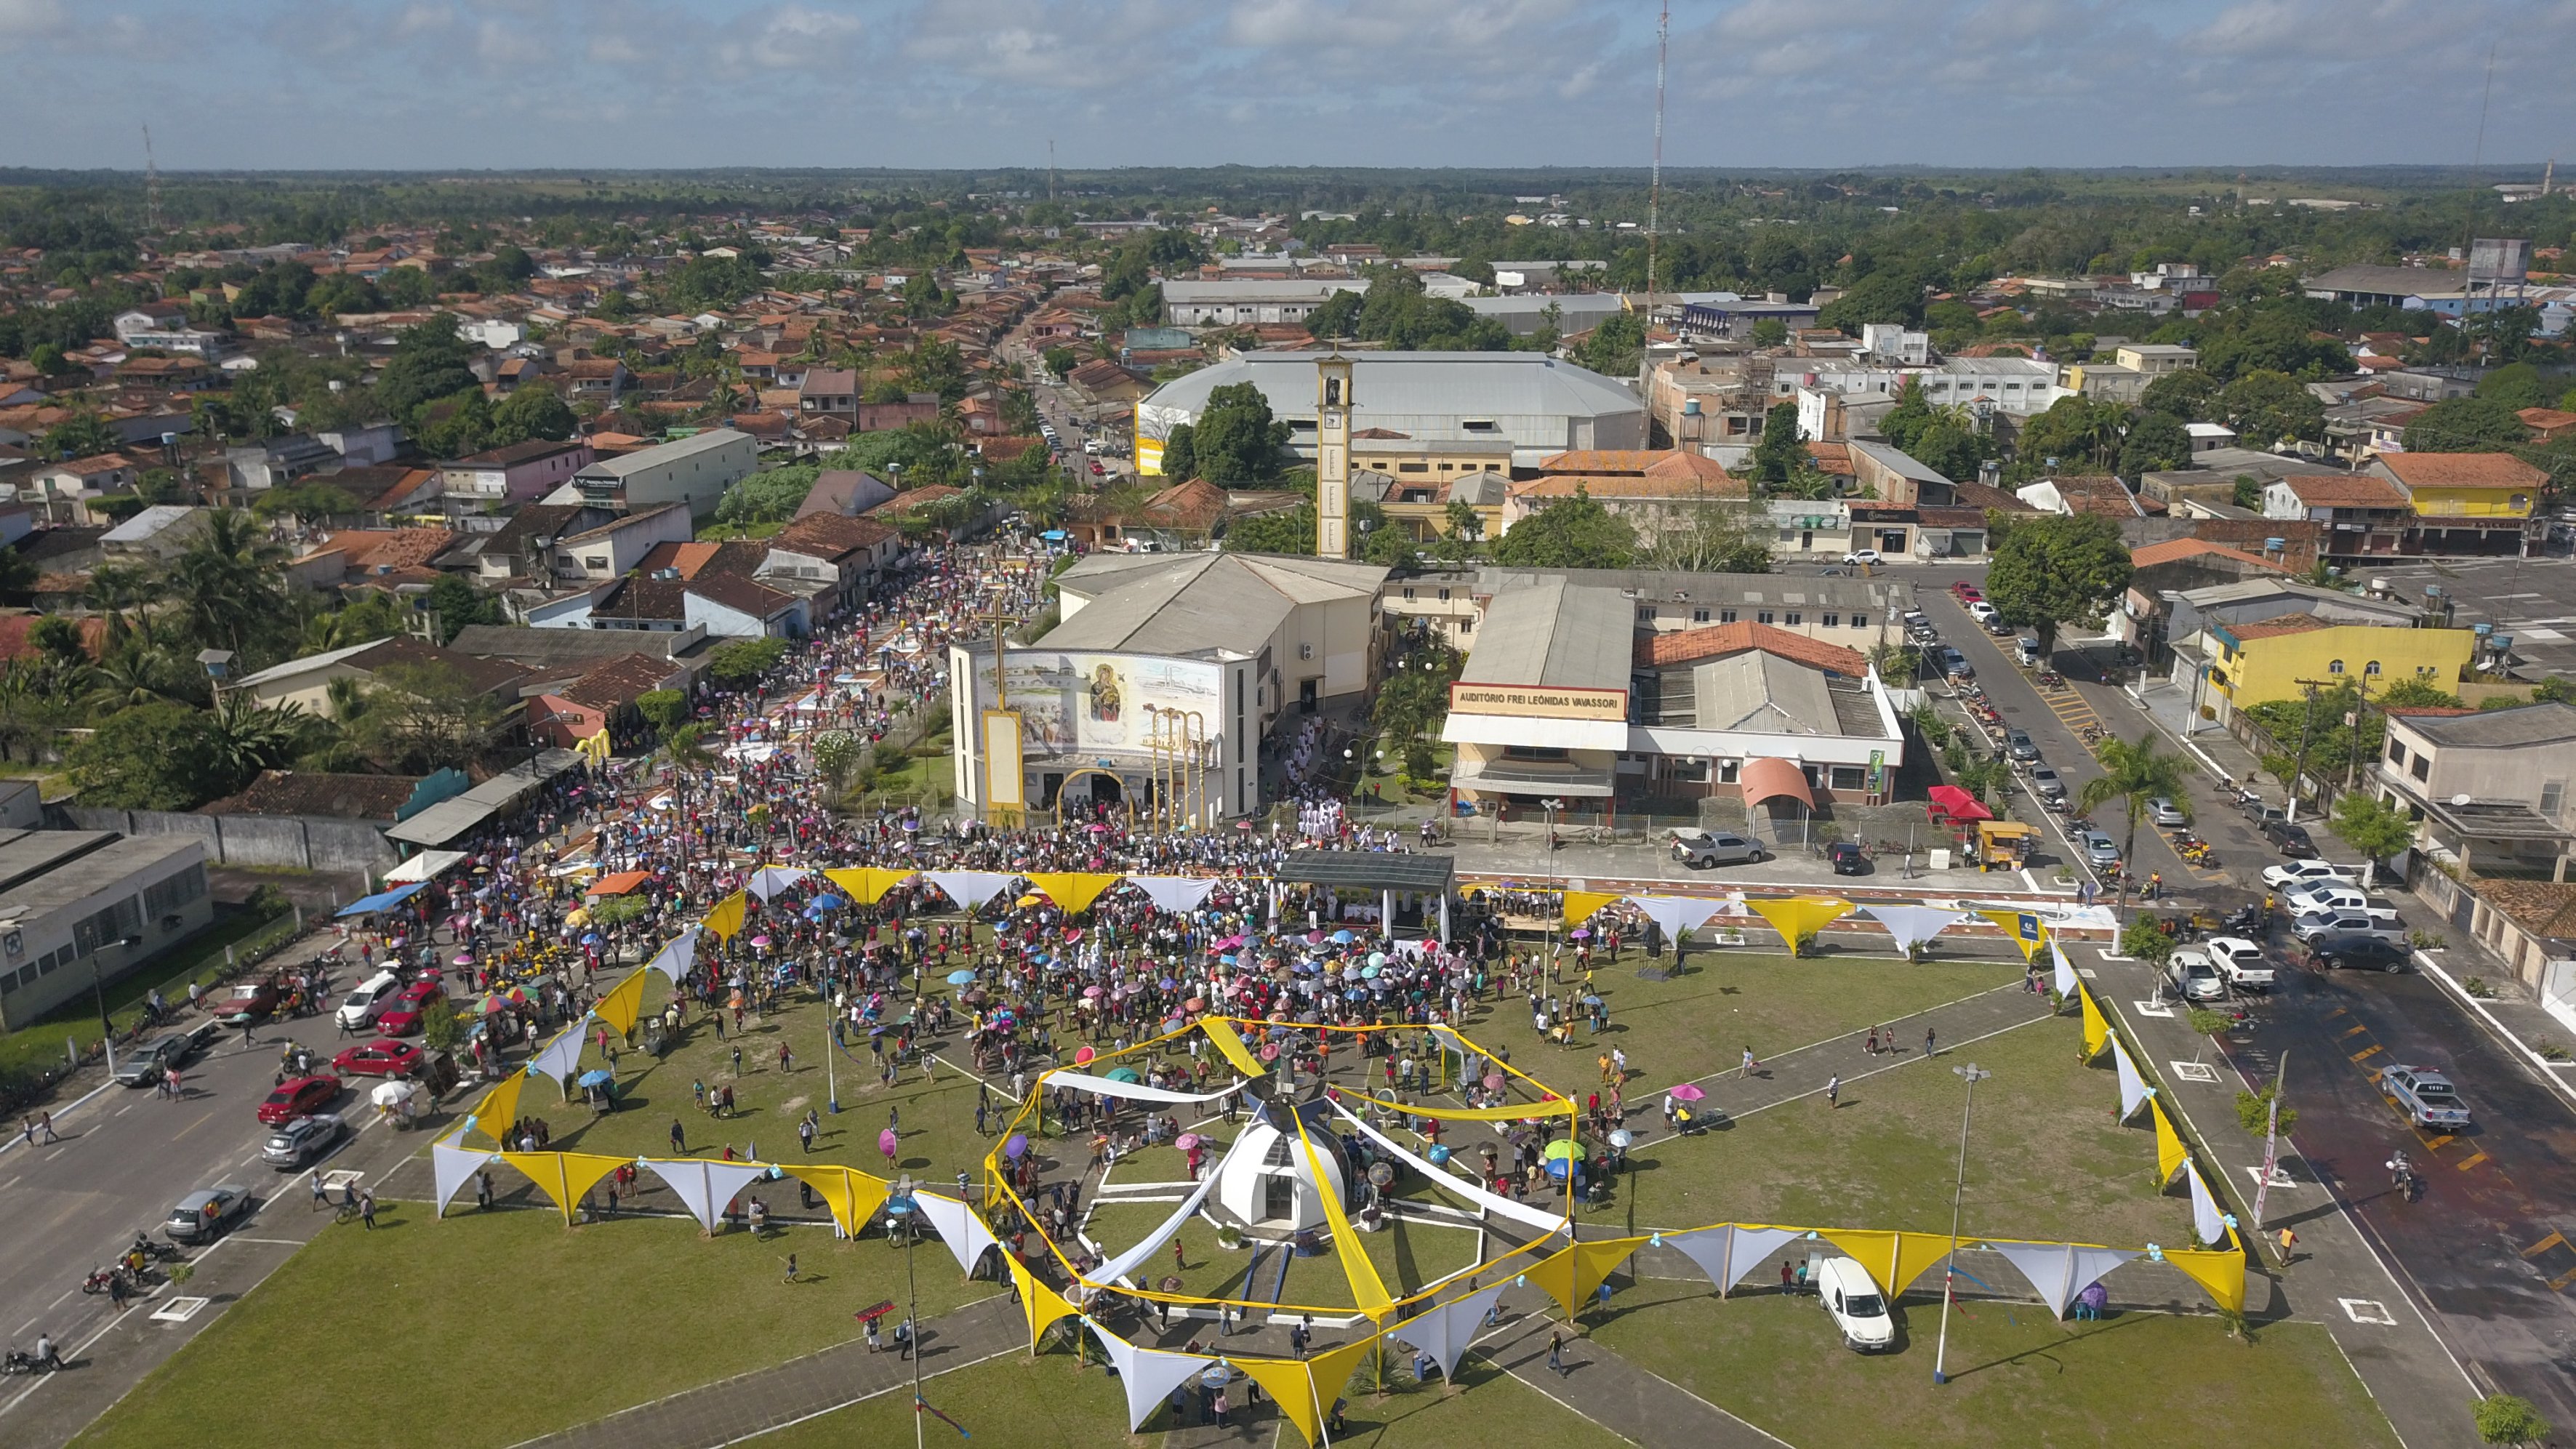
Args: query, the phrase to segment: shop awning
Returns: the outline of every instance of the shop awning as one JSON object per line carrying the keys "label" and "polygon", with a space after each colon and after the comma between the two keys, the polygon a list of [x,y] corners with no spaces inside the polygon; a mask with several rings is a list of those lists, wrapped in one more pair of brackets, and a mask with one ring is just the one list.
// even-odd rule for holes
{"label": "shop awning", "polygon": [[1992,812],[1967,791],[1959,787],[1950,785],[1934,785],[1927,792],[1935,815],[1945,814],[1955,821],[1972,821],[1992,818]]}
{"label": "shop awning", "polygon": [[605,876],[595,882],[586,890],[585,895],[595,897],[622,895],[635,889],[651,879],[650,873],[642,871],[626,871]]}
{"label": "shop awning", "polygon": [[426,850],[405,860],[384,874],[382,883],[388,887],[405,883],[424,883],[434,879],[467,858],[467,853],[458,851]]}
{"label": "shop awning", "polygon": [[409,883],[361,899],[339,910],[335,916],[342,918],[375,913],[397,906],[424,888],[423,883]]}
{"label": "shop awning", "polygon": [[1757,757],[1745,761],[1739,773],[1739,780],[1745,805],[1749,808],[1779,797],[1793,798],[1812,811],[1814,807],[1812,791],[1800,766],[1788,760],[1769,757]]}

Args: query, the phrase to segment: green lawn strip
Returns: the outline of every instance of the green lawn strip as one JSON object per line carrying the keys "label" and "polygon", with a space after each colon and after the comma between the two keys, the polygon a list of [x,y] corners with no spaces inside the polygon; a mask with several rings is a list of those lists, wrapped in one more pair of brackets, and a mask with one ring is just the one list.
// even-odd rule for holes
{"label": "green lawn strip", "polygon": [[[568,1230],[552,1211],[467,1212],[433,1223],[418,1203],[386,1203],[375,1232],[334,1226],[216,1320],[78,1439],[84,1449],[187,1444],[202,1449],[323,1441],[348,1449],[502,1445],[595,1419],[653,1398],[787,1360],[855,1336],[854,1310],[906,1295],[903,1256],[878,1236],[842,1243],[816,1228],[704,1238],[690,1222],[640,1218]],[[937,1249],[916,1250],[922,1313],[932,1317],[990,1293],[990,1283],[966,1284]],[[451,1374],[381,1372],[386,1364],[421,1363],[425,1353],[443,1363],[475,1363],[502,1377],[461,1398]],[[783,1284],[784,1258],[796,1252],[804,1282]]]}
{"label": "green lawn strip", "polygon": [[[2136,1443],[2160,1424],[2296,1425],[2300,1442],[2387,1447],[2397,1440],[2322,1327],[2284,1322],[2259,1329],[2251,1342],[2230,1338],[2215,1317],[2125,1313],[2097,1323],[2058,1323],[2038,1304],[1968,1303],[1952,1311],[1946,1364],[1951,1383],[1935,1387],[1930,1369],[1940,1317],[1936,1300],[1910,1299],[1898,1304],[1897,1352],[1866,1356],[1846,1350],[1816,1299],[1763,1293],[1720,1302],[1704,1288],[1652,1283],[1619,1294],[1617,1314],[1593,1332],[1603,1346],[1804,1449],[1878,1449],[1897,1425],[1908,1445],[1987,1449],[2003,1425],[2010,1442],[2055,1445]],[[1832,1405],[1867,1405],[1866,1412],[1819,1411]]]}
{"label": "green lawn strip", "polygon": [[[1389,1393],[1373,1393],[1373,1367],[1365,1364],[1344,1393],[1348,1431],[1333,1436],[1334,1445],[1363,1449],[1485,1449],[1499,1441],[1557,1449],[1611,1449],[1626,1442],[1510,1377],[1473,1353],[1460,1364],[1458,1386],[1416,1386],[1402,1357],[1388,1356]],[[1033,1361],[1015,1354],[926,1379],[923,1399],[964,1426],[973,1440],[959,1442],[956,1431],[934,1419],[923,1426],[929,1443],[970,1443],[995,1449],[1057,1449],[1069,1445],[1160,1445],[1174,1424],[1169,1409],[1158,1410],[1140,1435],[1127,1434],[1124,1392],[1095,1365],[1078,1371],[1071,1354],[1051,1353]],[[835,1449],[848,1445],[909,1443],[914,1428],[909,1390],[898,1390],[746,1442],[754,1449]],[[1295,1430],[1274,1425],[1254,1436],[1259,1443],[1299,1444]],[[1255,1423],[1271,1423],[1277,1411],[1266,1403],[1255,1411]],[[1230,1392],[1241,1424],[1242,1387]]]}
{"label": "green lawn strip", "polygon": [[[1146,1287],[1159,1289],[1168,1277],[1180,1276],[1184,1292],[1200,1296],[1268,1299],[1268,1287],[1277,1269],[1275,1256],[1263,1253],[1256,1293],[1245,1291],[1244,1275],[1253,1265],[1252,1247],[1229,1251],[1218,1244],[1216,1229],[1203,1216],[1193,1215],[1176,1234],[1188,1266],[1176,1267],[1169,1242],[1138,1267],[1133,1276]],[[1145,1239],[1176,1211],[1179,1203],[1112,1203],[1091,1208],[1085,1231],[1111,1258]],[[1305,1276],[1291,1271],[1292,1286]],[[1348,1304],[1347,1291],[1334,1303]]]}
{"label": "green lawn strip", "polygon": [[[1962,1221],[1968,1233],[2126,1245],[2187,1241],[2189,1200],[2154,1188],[2154,1141],[2148,1128],[2114,1123],[2118,1089],[2110,1071],[2079,1065],[2072,1022],[2039,1021],[1947,1053],[1847,1081],[1837,1109],[1818,1096],[1772,1107],[1695,1138],[1655,1135],[1630,1153],[1637,1170],[1622,1181],[1635,1201],[1622,1207],[1644,1231],[1726,1221],[1947,1232],[1950,1222],[1964,1084],[1950,1068],[1972,1060],[1995,1076],[1979,1084]],[[1854,1053],[1855,1075],[1873,1059]]]}

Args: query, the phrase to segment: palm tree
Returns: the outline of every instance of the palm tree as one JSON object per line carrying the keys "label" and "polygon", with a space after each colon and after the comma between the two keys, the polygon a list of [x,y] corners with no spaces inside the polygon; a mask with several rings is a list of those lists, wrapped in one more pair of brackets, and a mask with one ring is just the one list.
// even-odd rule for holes
{"label": "palm tree", "polygon": [[217,731],[219,752],[231,771],[233,789],[238,789],[261,771],[291,763],[307,750],[319,722],[295,702],[262,707],[249,692],[236,691],[220,700],[211,713]]}
{"label": "palm tree", "polygon": [[167,572],[168,588],[189,636],[202,646],[226,648],[242,655],[254,640],[272,631],[289,615],[283,604],[282,570],[287,550],[265,536],[257,522],[239,509],[210,510],[206,527],[171,564]]}
{"label": "palm tree", "polygon": [[2143,736],[2134,744],[2107,737],[2098,749],[2104,774],[2085,783],[2078,795],[2079,806],[2087,813],[2116,798],[2124,803],[2127,827],[2122,856],[2124,862],[2133,861],[2139,823],[2145,816],[2151,800],[2162,796],[2187,810],[2183,757],[2156,751],[2151,736]]}

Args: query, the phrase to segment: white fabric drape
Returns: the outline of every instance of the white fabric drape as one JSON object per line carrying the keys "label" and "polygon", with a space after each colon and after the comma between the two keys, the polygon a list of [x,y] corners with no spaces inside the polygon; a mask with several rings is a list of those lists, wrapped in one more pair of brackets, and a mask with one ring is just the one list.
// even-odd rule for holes
{"label": "white fabric drape", "polygon": [[643,1159],[640,1163],[662,1180],[709,1233],[717,1231],[724,1208],[747,1186],[767,1175],[767,1164],[712,1161],[701,1159]]}
{"label": "white fabric drape", "polygon": [[1225,1164],[1247,1139],[1239,1137],[1216,1163],[1203,1173],[1197,1185],[1172,1214],[1141,1241],[1094,1270],[1089,1276],[1094,1281],[1114,1282],[1134,1271],[1180,1231],[1214,1188],[1223,1173]]}
{"label": "white fabric drape", "polygon": [[381,879],[385,888],[403,884],[428,882],[468,857],[466,852],[428,850],[405,860],[386,872]]}
{"label": "white fabric drape", "polygon": [[1486,1190],[1412,1152],[1336,1101],[1335,1109],[1374,1142],[1425,1175],[1440,1188],[1460,1196],[1497,1215],[1547,1231],[1561,1231],[1566,1225],[1566,1215],[1546,1212]]}
{"label": "white fabric drape", "polygon": [[1126,1398],[1131,1432],[1138,1430],[1175,1389],[1190,1381],[1219,1360],[1210,1357],[1145,1348],[1125,1340],[1087,1316],[1082,1321],[1100,1341],[1116,1369]]}
{"label": "white fabric drape", "polygon": [[2048,943],[2055,969],[2054,985],[2061,999],[2072,1000],[2078,988],[2078,978],[2074,969],[2060,946],[2053,939]]}
{"label": "white fabric drape", "polygon": [[1946,928],[1967,919],[1965,913],[1920,906],[1866,905],[1860,909],[1888,929],[1900,954],[1908,954],[1914,945],[1930,941]]}
{"label": "white fabric drape", "polygon": [[[1715,1231],[1727,1232],[1724,1276],[1718,1279],[1722,1295],[1730,1292],[1779,1248],[1804,1236],[1804,1231],[1790,1228],[1723,1225]],[[1701,1261],[1694,1253],[1694,1262]]]}
{"label": "white fabric drape", "polygon": [[2120,1119],[2126,1122],[2146,1101],[2152,1093],[2115,1035],[2111,1040],[2120,1095]]}
{"label": "white fabric drape", "polygon": [[2133,1251],[2071,1244],[1992,1241],[1991,1245],[2028,1279],[2057,1316],[2062,1318],[2076,1295],[2116,1267],[2141,1255]]}
{"label": "white fabric drape", "polygon": [[1393,1326],[1390,1335],[1432,1356],[1439,1364],[1443,1380],[1454,1382],[1455,1365],[1474,1340],[1482,1318],[1502,1292],[1504,1285],[1497,1283]]}
{"label": "white fabric drape", "polygon": [[2195,1165],[2186,1160],[2185,1168],[2189,1183],[2195,1229],[2203,1246],[2214,1246],[2224,1241],[2227,1233],[2223,1214],[2216,1199]]}
{"label": "white fabric drape", "polygon": [[776,866],[764,866],[754,871],[747,884],[747,889],[767,904],[775,895],[800,883],[810,873],[803,868]]}
{"label": "white fabric drape", "polygon": [[926,872],[922,877],[938,887],[964,910],[973,911],[1020,879],[1018,875],[998,872],[961,870]]}
{"label": "white fabric drape", "polygon": [[697,927],[693,926],[669,942],[647,964],[645,969],[660,970],[675,986],[686,982],[693,975],[698,932]]}
{"label": "white fabric drape", "polygon": [[1656,923],[1667,939],[1678,942],[1690,931],[1700,927],[1724,905],[1723,901],[1707,898],[1646,895],[1630,895],[1626,900]]}
{"label": "white fabric drape", "polygon": [[1196,910],[1214,890],[1219,881],[1211,878],[1131,875],[1126,878],[1126,883],[1135,886],[1147,895],[1159,909],[1172,913],[1185,913]]}
{"label": "white fabric drape", "polygon": [[971,1273],[986,1249],[994,1245],[997,1239],[967,1203],[955,1197],[916,1191],[913,1198],[920,1215],[930,1223],[958,1261],[963,1272]]}
{"label": "white fabric drape", "polygon": [[436,1195],[435,1212],[441,1212],[463,1188],[471,1183],[479,1170],[498,1156],[493,1152],[451,1147],[439,1142],[432,1147],[434,1184]]}
{"label": "white fabric drape", "polygon": [[1681,1251],[1715,1284],[1723,1286],[1728,1283],[1727,1262],[1734,1225],[1722,1224],[1678,1233],[1666,1233],[1661,1236],[1662,1245]]}
{"label": "white fabric drape", "polygon": [[530,1073],[554,1078],[561,1085],[577,1066],[584,1044],[584,1023],[576,1022],[555,1037],[529,1061],[526,1068]]}
{"label": "white fabric drape", "polygon": [[1136,1101],[1167,1104],[1198,1104],[1221,1100],[1244,1085],[1240,1079],[1220,1090],[1206,1093],[1187,1093],[1081,1073],[1058,1073],[1047,1076],[1045,1084],[1048,1088],[1068,1088]]}

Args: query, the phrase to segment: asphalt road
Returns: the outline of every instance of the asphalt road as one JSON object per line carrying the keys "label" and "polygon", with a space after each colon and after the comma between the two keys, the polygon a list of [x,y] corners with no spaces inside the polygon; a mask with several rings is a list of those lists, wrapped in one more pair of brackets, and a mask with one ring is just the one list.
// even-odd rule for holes
{"label": "asphalt road", "polygon": [[[2438,983],[2421,974],[2321,973],[2282,968],[2280,988],[2256,1009],[2261,1020],[2250,1045],[2230,1049],[2248,1079],[2269,1079],[2287,1053],[2298,1147],[2399,1272],[2459,1357],[2503,1390],[2528,1398],[2556,1425],[2576,1422],[2576,1251],[2565,1235],[2576,1234],[2576,1108],[2495,1042]],[[2400,1063],[2436,1067],[2452,1077],[2477,1119],[2472,1131],[2455,1135],[2430,1133],[2409,1124],[2376,1084],[2377,1069]],[[2411,1204],[2393,1191],[2386,1161],[2402,1149],[2425,1181],[2424,1193]]]}

